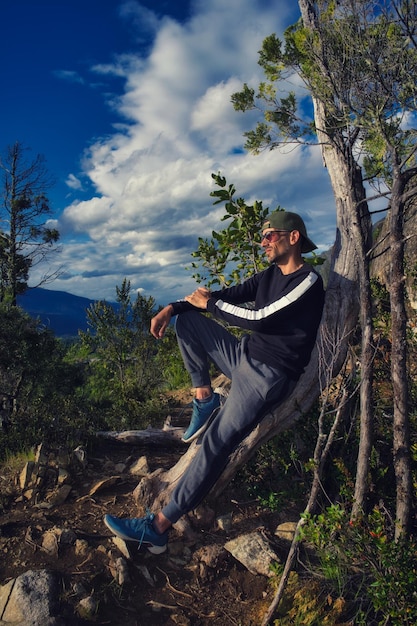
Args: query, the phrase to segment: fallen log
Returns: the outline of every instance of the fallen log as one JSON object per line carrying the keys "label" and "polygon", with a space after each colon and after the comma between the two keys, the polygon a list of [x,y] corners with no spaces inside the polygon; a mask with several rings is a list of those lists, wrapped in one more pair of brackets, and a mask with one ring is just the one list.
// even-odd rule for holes
{"label": "fallen log", "polygon": [[96,436],[100,438],[117,442],[122,443],[142,445],[158,445],[162,446],[177,445],[181,443],[181,439],[185,431],[185,427],[173,427],[164,425],[163,429],[150,427],[144,430],[109,431],[97,431]]}

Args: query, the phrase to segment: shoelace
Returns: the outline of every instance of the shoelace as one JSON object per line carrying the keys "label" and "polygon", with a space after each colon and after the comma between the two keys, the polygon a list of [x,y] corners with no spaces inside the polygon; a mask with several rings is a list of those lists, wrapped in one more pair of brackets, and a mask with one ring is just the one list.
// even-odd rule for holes
{"label": "shoelace", "polygon": [[150,526],[152,525],[152,521],[153,519],[152,514],[149,509],[146,509],[146,513],[145,517],[142,521],[142,534],[138,544],[138,550],[140,549],[143,543],[143,539],[146,531],[146,525]]}

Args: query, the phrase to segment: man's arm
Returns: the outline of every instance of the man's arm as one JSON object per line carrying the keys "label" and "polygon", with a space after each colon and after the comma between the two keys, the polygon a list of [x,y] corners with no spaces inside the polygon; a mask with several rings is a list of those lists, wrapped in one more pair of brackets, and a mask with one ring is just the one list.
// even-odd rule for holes
{"label": "man's arm", "polygon": [[157,315],[152,318],[150,326],[150,331],[153,336],[157,339],[162,339],[169,324],[173,313],[173,308],[171,304],[169,304],[162,309]]}
{"label": "man's arm", "polygon": [[200,309],[207,310],[207,303],[211,296],[210,290],[204,287],[201,287],[196,290],[190,295],[185,297],[185,301]]}
{"label": "man's arm", "polygon": [[[175,311],[175,304],[173,303],[166,306],[155,316],[151,319],[150,330],[151,334],[157,339],[162,339],[170,322],[172,316],[178,313],[180,311]],[[207,288],[202,287],[199,288],[190,295],[184,298],[183,304],[186,302],[196,308],[205,310],[207,307],[207,302],[211,294]]]}

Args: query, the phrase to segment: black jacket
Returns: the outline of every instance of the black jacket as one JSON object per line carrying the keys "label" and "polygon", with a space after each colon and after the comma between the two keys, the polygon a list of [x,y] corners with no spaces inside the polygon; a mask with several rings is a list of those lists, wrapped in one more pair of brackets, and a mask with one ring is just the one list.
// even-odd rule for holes
{"label": "black jacket", "polygon": [[[247,344],[248,356],[284,371],[293,379],[298,379],[310,359],[322,313],[324,300],[324,292],[322,279],[310,265],[305,264],[297,271],[288,275],[283,275],[280,269],[274,264],[267,269],[255,275],[239,285],[213,292],[207,304],[207,309],[215,317],[231,325],[252,331]],[[196,308],[184,301],[172,303],[175,315]]]}

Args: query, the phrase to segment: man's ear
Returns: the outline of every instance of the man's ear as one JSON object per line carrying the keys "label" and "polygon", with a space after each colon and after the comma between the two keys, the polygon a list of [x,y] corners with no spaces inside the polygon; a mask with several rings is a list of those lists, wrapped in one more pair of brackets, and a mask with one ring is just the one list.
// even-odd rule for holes
{"label": "man's ear", "polygon": [[294,245],[298,242],[301,242],[301,236],[299,231],[298,230],[294,230],[290,232],[290,244]]}

